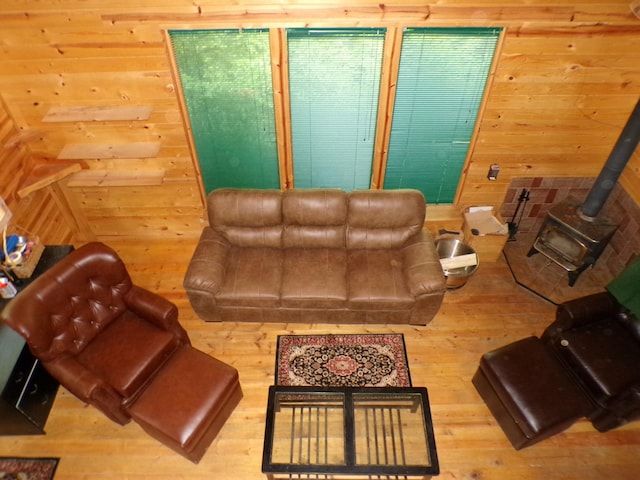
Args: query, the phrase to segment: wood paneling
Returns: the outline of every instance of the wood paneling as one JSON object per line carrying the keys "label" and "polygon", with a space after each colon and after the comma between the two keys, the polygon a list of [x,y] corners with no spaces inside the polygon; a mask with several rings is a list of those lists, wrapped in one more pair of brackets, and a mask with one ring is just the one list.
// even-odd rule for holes
{"label": "wood paneling", "polygon": [[[584,32],[580,29],[539,30],[532,27],[525,29],[509,29],[483,116],[480,121],[480,129],[462,192],[461,203],[479,203],[500,204],[504,188],[514,176],[596,176],[605,162],[640,94],[640,50],[638,46],[638,32],[614,28]],[[501,170],[497,185],[492,187],[487,184],[486,175],[490,163],[500,163]],[[627,52],[630,57],[624,60],[616,53]]]}
{"label": "wood paneling", "polygon": [[[246,0],[3,0],[0,4],[0,191],[21,226],[37,233],[46,243],[80,243],[96,236],[115,247],[129,265],[134,281],[176,302],[195,346],[239,368],[245,397],[201,464],[195,467],[152,440],[135,425],[117,426],[64,391],[58,397],[44,437],[0,437],[0,456],[61,456],[56,479],[226,478],[259,479],[267,388],[272,383],[276,336],[285,333],[362,333],[368,326],[296,325],[206,324],[194,316],[180,284],[204,220],[201,193],[165,41],[166,28],[325,26],[505,26],[505,37],[485,101],[456,207],[429,206],[433,228],[460,228],[459,210],[470,204],[501,204],[512,177],[597,175],[640,95],[640,21],[630,13],[629,0],[486,0],[479,2],[404,0],[374,1]],[[429,386],[442,472],[439,478],[536,479],[540,478],[629,479],[637,477],[636,459],[640,433],[636,424],[602,435],[583,420],[566,432],[530,449],[514,452],[469,382],[481,353],[527,335],[540,333],[553,317],[553,308],[514,285],[505,263],[483,264],[463,289],[448,293],[442,309],[428,328],[376,326],[375,332],[397,331],[406,335],[413,384]],[[157,141],[161,146],[155,158],[87,158],[82,165],[109,180],[100,185],[88,181],[54,184],[18,200],[16,193],[32,155],[55,159],[67,144],[108,145]],[[152,107],[148,118],[46,122],[51,109],[126,109],[142,104]],[[620,179],[623,186],[640,204],[640,152],[636,153]],[[485,178],[490,164],[501,164],[500,176],[493,182]]]}
{"label": "wood paneling", "polygon": [[[318,2],[314,0],[281,1],[181,0],[121,0],[106,2],[98,0],[4,0],[0,6],[0,92],[9,117],[22,138],[19,148],[34,155],[55,158],[73,143],[97,146],[157,143],[160,150],[152,157],[82,159],[85,168],[111,172],[108,177],[119,179],[131,178],[131,183],[62,186],[77,220],[90,219],[83,235],[93,233],[100,238],[172,238],[194,234],[205,219],[198,165],[194,165],[165,36],[167,28],[231,28],[309,26],[428,26],[435,27],[494,26],[506,29],[457,198],[459,208],[474,204],[501,205],[510,179],[520,176],[597,176],[640,94],[640,21],[631,12],[628,0],[595,1],[537,0],[475,2],[396,0],[381,3],[368,0]],[[148,117],[78,119],[65,122],[48,122],[50,111],[125,111],[143,105],[151,109]],[[640,201],[640,155],[638,151],[620,181],[636,201]],[[135,181],[149,176],[150,172],[165,172],[148,190]],[[15,183],[15,162],[2,168],[3,184]],[[492,162],[501,166],[498,180],[491,182],[485,177]],[[291,157],[284,154],[284,186],[291,182]],[[166,211],[166,199],[180,207]],[[105,199],[118,199],[117,211]],[[286,142],[279,138],[280,149],[286,153]]]}

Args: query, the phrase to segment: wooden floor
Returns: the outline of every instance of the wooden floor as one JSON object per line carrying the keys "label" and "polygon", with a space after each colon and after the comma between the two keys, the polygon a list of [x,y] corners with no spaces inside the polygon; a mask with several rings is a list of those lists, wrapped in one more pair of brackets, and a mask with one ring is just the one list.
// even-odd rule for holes
{"label": "wooden floor", "polygon": [[442,479],[526,480],[551,479],[614,480],[637,479],[639,470],[640,422],[606,434],[597,433],[587,421],[580,421],[564,433],[521,451],[512,448],[471,384],[478,360],[484,352],[528,335],[538,335],[553,318],[554,307],[514,283],[504,260],[491,264],[483,264],[463,288],[448,292],[443,307],[432,323],[425,327],[370,325],[349,326],[326,324],[206,324],[197,318],[188,305],[181,283],[195,241],[185,240],[176,244],[136,245],[111,243],[128,265],[135,282],[167,297],[179,306],[182,321],[197,348],[233,365],[239,370],[245,397],[199,465],[193,465],[143,433],[137,425],[117,426],[92,408],[85,406],[63,389],[59,393],[47,424],[45,436],[0,437],[0,456],[52,456],[61,458],[55,480],[146,479],[226,479],[245,480],[262,479],[261,463],[267,390],[273,379],[276,339],[278,334],[391,332],[404,333],[413,385],[428,387],[430,396]]}

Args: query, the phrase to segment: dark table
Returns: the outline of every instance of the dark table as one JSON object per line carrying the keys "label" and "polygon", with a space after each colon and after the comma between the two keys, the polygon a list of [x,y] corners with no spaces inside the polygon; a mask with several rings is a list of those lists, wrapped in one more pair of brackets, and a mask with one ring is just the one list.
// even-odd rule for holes
{"label": "dark table", "polygon": [[[16,435],[43,434],[45,424],[56,396],[59,385],[48,373],[31,353],[23,338],[6,325],[0,324],[0,435]],[[18,293],[39,276],[72,251],[73,247],[69,245],[46,246],[31,278],[15,281]],[[0,311],[12,300],[0,299]]]}
{"label": "dark table", "polygon": [[306,478],[310,475],[401,476],[405,478],[428,478],[440,474],[427,391],[424,387],[375,388],[271,386],[269,390],[262,468],[269,479],[288,478]]}

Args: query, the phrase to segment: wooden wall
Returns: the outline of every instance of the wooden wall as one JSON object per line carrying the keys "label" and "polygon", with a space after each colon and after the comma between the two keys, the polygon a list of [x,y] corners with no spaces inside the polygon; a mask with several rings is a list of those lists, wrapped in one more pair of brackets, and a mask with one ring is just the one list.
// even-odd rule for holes
{"label": "wooden wall", "polygon": [[[430,4],[408,0],[381,2],[360,0],[347,1],[175,0],[3,0],[0,6],[0,94],[6,110],[1,112],[3,125],[0,192],[20,215],[30,215],[29,225],[46,235],[84,240],[175,238],[198,235],[204,222],[202,191],[191,151],[165,35],[166,28],[184,28],[312,26],[500,26],[506,29],[458,194],[458,205],[501,204],[512,177],[553,176],[596,176],[640,95],[640,20],[631,13],[629,0],[541,0],[466,2],[443,0]],[[67,158],[86,169],[19,200],[15,194],[15,185],[24,157]],[[624,186],[640,204],[640,151],[636,154],[621,178]],[[502,167],[497,181],[490,181],[485,177],[492,162]],[[50,234],[45,225],[52,220],[66,224],[71,234],[60,228]]]}

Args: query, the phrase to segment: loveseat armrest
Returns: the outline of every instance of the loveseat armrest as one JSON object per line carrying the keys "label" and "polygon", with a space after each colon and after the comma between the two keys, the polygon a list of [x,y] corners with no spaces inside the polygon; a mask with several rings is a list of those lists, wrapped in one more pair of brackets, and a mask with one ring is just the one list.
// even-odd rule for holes
{"label": "loveseat armrest", "polygon": [[214,294],[220,291],[223,284],[226,263],[228,258],[231,245],[227,239],[221,234],[215,231],[209,227],[205,227],[202,233],[190,262],[184,279],[183,286],[187,291],[194,290],[204,291]]}
{"label": "loveseat armrest", "polygon": [[589,295],[563,303],[557,307],[555,321],[547,327],[542,335],[543,339],[555,337],[565,331],[576,327],[605,319],[617,315],[620,311],[620,306],[613,296],[607,291]]}
{"label": "loveseat armrest", "polygon": [[209,227],[205,227],[202,233],[188,267],[183,283],[185,289],[191,305],[196,314],[205,321],[221,321],[216,304],[215,295],[222,289],[227,261],[232,247],[229,241],[220,233]]}
{"label": "loveseat armrest", "polygon": [[640,418],[640,385],[636,384],[628,388],[609,403],[605,408],[597,410],[596,412],[589,416],[589,419],[598,431],[603,432],[613,429]]}
{"label": "loveseat armrest", "polygon": [[415,235],[408,240],[403,247],[402,253],[403,261],[403,270],[408,289],[412,296],[417,297],[424,295],[430,295],[435,293],[444,295],[447,288],[446,281],[440,262],[439,256],[436,249],[435,243],[429,232],[424,229],[421,232]]}
{"label": "loveseat armrest", "polygon": [[62,356],[43,363],[47,371],[65,388],[82,401],[94,406],[105,414],[108,418],[122,425],[130,422],[130,417],[122,405],[123,399],[114,389],[71,356]]}
{"label": "loveseat armrest", "polygon": [[157,294],[134,284],[125,296],[125,301],[128,307],[135,313],[142,318],[152,323],[163,330],[170,332],[180,339],[182,344],[191,344],[187,333],[178,321],[178,309],[173,303]]}

